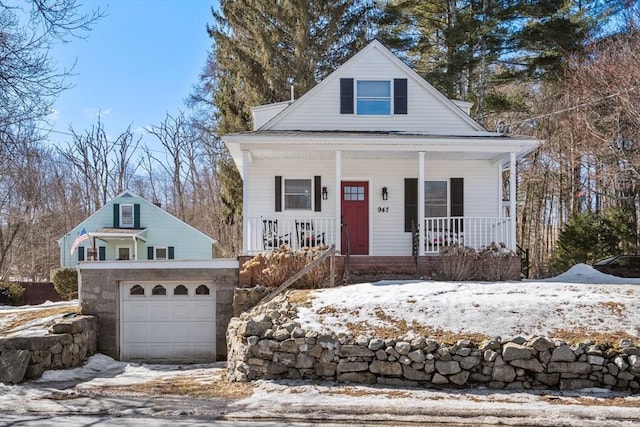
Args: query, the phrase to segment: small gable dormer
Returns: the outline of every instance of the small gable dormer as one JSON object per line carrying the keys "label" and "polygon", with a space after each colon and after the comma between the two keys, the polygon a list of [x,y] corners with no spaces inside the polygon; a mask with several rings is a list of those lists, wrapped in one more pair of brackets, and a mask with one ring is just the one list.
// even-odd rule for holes
{"label": "small gable dormer", "polygon": [[136,203],[113,203],[113,228],[140,228],[140,204]]}

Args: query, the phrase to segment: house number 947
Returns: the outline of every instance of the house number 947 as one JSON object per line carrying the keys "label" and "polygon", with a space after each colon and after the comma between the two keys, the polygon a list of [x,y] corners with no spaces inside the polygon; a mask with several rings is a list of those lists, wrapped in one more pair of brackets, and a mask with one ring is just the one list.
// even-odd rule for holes
{"label": "house number 947", "polygon": [[388,213],[389,211],[389,207],[378,207],[377,209],[378,213]]}

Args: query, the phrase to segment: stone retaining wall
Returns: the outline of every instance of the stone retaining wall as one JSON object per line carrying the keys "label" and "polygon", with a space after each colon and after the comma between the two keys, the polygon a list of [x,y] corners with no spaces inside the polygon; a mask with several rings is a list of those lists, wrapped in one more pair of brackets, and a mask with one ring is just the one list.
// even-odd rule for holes
{"label": "stone retaining wall", "polygon": [[247,381],[259,379],[303,379],[432,388],[437,387],[469,388],[482,387],[517,390],[528,389],[576,389],[592,387],[638,391],[640,387],[640,348],[624,340],[618,348],[587,342],[575,345],[542,337],[495,338],[481,343],[461,340],[451,346],[425,337],[388,339],[324,335],[304,330],[295,322],[296,310],[283,295],[268,303],[231,320],[227,334],[228,350],[228,378],[235,381]]}
{"label": "stone retaining wall", "polygon": [[79,366],[90,356],[96,353],[97,347],[97,340],[98,322],[94,317],[86,316],[77,316],[72,318],[64,319],[52,326],[49,335],[0,338],[0,382],[11,383],[19,383],[26,379],[38,378],[45,370],[56,369],[65,369]]}

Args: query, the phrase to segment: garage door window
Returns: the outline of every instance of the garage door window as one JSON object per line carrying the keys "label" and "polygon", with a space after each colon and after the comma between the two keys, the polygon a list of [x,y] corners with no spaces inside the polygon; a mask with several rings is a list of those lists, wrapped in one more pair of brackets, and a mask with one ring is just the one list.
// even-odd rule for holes
{"label": "garage door window", "polygon": [[188,295],[188,291],[186,287],[183,285],[178,285],[174,290],[174,295]]}
{"label": "garage door window", "polygon": [[156,285],[153,289],[152,291],[152,295],[158,296],[161,295],[166,295],[166,289],[164,286],[160,285]]}
{"label": "garage door window", "polygon": [[144,296],[145,292],[143,287],[139,285],[134,285],[130,290],[130,295],[139,295]]}
{"label": "garage door window", "polygon": [[204,285],[201,285],[197,287],[196,291],[196,295],[209,295],[210,293],[209,289],[208,287]]}

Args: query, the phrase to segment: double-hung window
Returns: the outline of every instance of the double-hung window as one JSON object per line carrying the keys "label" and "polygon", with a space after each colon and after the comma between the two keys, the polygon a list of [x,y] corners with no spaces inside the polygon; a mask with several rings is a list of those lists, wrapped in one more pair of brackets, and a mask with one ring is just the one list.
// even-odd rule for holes
{"label": "double-hung window", "polygon": [[310,210],[312,207],[312,184],[311,179],[285,179],[284,188],[284,206],[286,210],[293,209],[297,209]]}
{"label": "double-hung window", "polygon": [[127,228],[134,228],[134,204],[120,204],[120,216],[119,221],[120,227]]}
{"label": "double-hung window", "polygon": [[425,181],[424,192],[424,207],[425,217],[429,218],[438,217],[447,217],[448,215],[447,181]]}
{"label": "double-hung window", "polygon": [[391,86],[390,81],[384,80],[358,80],[356,88],[356,106],[358,115],[391,115]]}
{"label": "double-hung window", "polygon": [[157,247],[153,250],[155,251],[154,258],[156,260],[166,260],[167,258],[167,248],[165,247]]}

